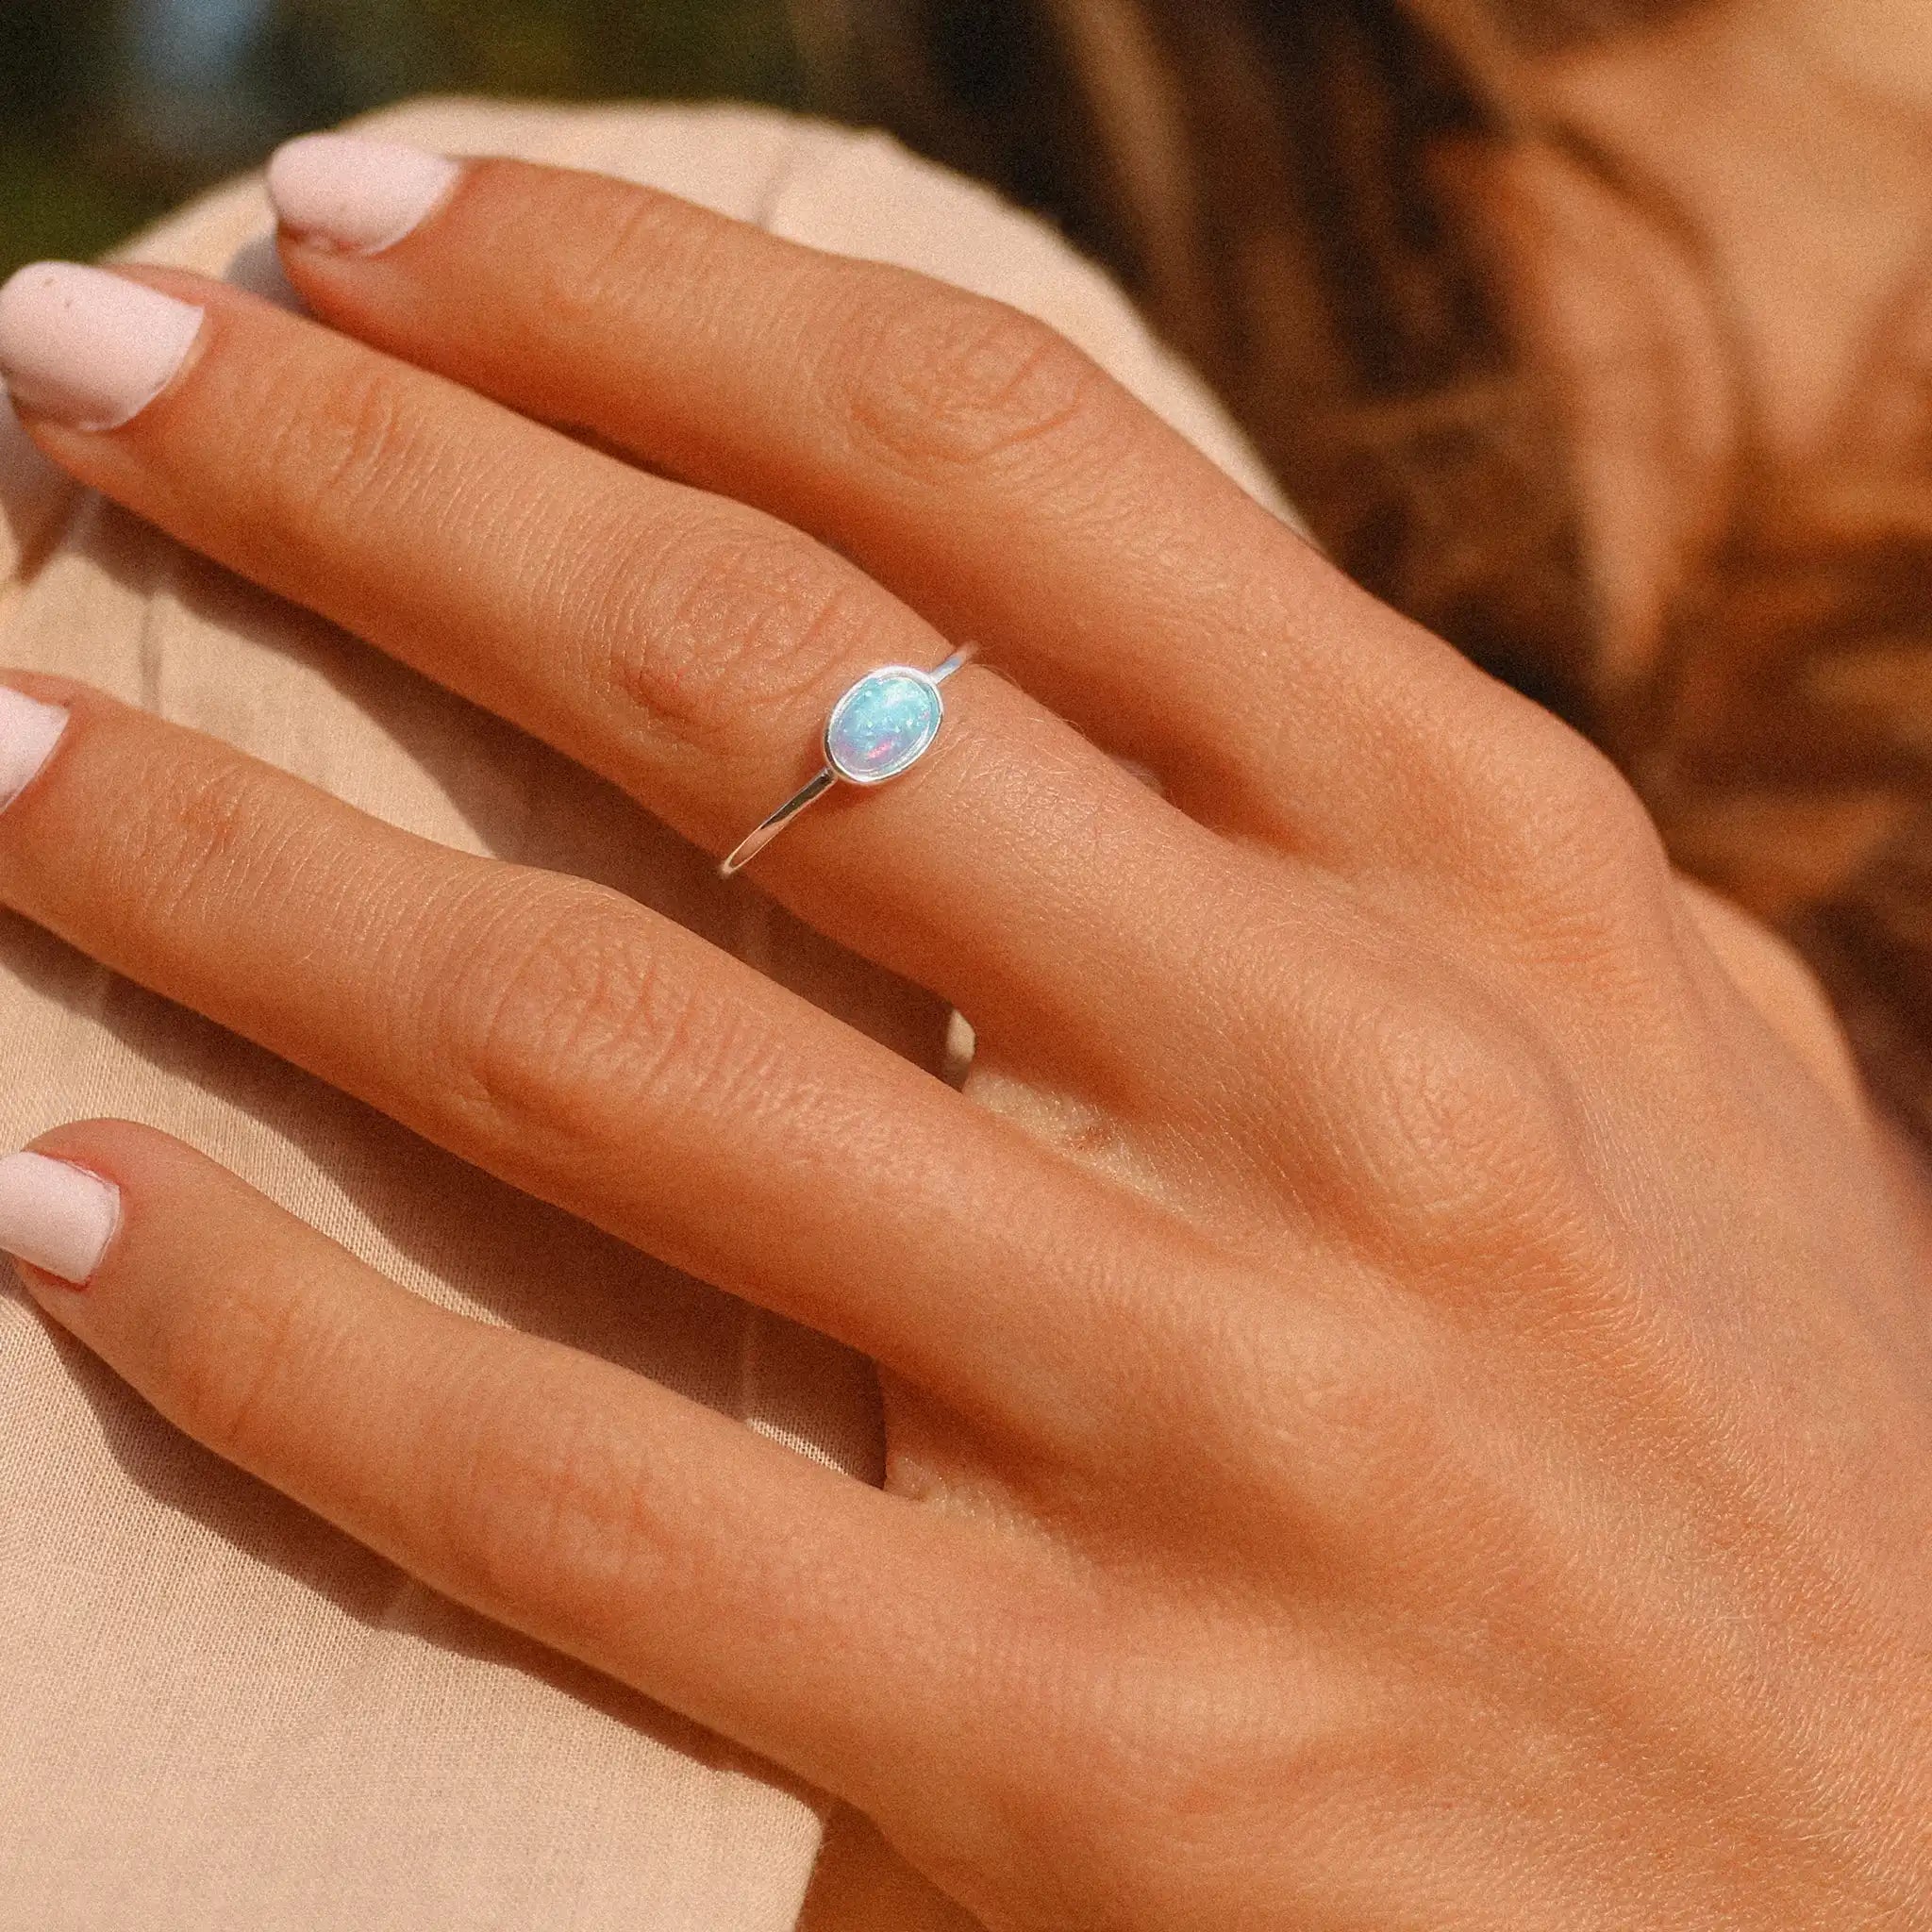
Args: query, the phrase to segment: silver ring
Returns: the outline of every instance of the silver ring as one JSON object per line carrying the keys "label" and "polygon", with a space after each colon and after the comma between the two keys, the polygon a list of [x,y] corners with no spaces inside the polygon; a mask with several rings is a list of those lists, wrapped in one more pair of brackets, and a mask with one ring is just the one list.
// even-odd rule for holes
{"label": "silver ring", "polygon": [[909,769],[933,746],[943,720],[944,708],[940,687],[975,654],[974,645],[964,645],[931,672],[905,665],[887,665],[870,672],[848,688],[830,709],[823,738],[825,766],[806,785],[759,824],[720,862],[719,875],[728,879],[769,843],[791,820],[841,781],[863,787],[879,785]]}

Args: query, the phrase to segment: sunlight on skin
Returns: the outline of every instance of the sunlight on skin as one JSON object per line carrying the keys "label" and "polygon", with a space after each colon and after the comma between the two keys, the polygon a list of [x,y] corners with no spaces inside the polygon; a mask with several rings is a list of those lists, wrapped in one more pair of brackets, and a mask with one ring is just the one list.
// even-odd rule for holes
{"label": "sunlight on skin", "polygon": [[[47,451],[127,507],[586,760],[714,846],[765,797],[815,680],[761,674],[930,659],[931,638],[883,579],[984,581],[976,533],[1032,565],[992,587],[1065,611],[1121,598],[1120,636],[1164,648],[1086,652],[1071,690],[1112,729],[1131,712],[1229,838],[1136,786],[1021,681],[978,680],[952,758],[872,811],[803,827],[768,874],[799,910],[985,1019],[985,1078],[962,1101],[639,908],[408,838],[225,748],[54,678],[25,679],[16,704],[66,717],[20,764],[0,872],[8,906],[536,1192],[874,1357],[887,1400],[886,1498],[824,1473],[611,1364],[437,1313],[183,1145],[132,1125],[74,1124],[15,1158],[13,1240],[37,1302],[184,1428],[444,1591],[645,1690],[882,1822],[838,1813],[806,1927],[966,1932],[939,1885],[998,1926],[1226,1924],[1277,1895],[1309,1924],[1425,1923],[1469,1910],[1552,1924],[1621,1891],[1620,1921],[1701,1916],[1713,1889],[1766,1927],[1922,1894],[1915,1736],[1927,1474],[1896,1454],[1924,1430],[1924,1298],[1834,1024],[1788,954],[1692,887],[1678,898],[1635,794],[1573,734],[1389,617],[1068,359],[1053,391],[991,422],[948,358],[996,317],[615,184],[492,161],[423,198],[412,228],[310,196],[283,258],[325,327],[189,278],[51,267],[19,279],[0,341]],[[1633,278],[1645,242],[1522,183],[1517,275],[1549,300],[1542,346],[1640,402],[1580,425],[1624,451],[1622,492],[1668,499],[1674,396],[1709,389],[1673,346],[1697,321],[1671,262]],[[888,300],[897,379],[858,355],[835,491],[758,302],[719,301],[694,352],[677,251],[759,296],[778,286],[812,343]],[[1724,127],[1772,131],[1790,66],[1707,33],[1620,50],[1633,87],[1674,46]],[[1109,439],[1104,516],[1041,516],[1067,423]],[[1609,143],[1672,165],[1654,107],[1619,120],[1613,73],[1556,75]],[[1266,694],[1257,604],[1299,594],[1285,687],[1244,709],[1201,694]],[[1795,225],[1814,290],[1842,175],[1825,166]],[[675,485],[542,428],[554,417],[678,462]],[[480,475],[522,485],[533,525],[451,514]],[[1050,682],[1066,635],[1027,607],[1010,649]],[[286,417],[332,442],[261,449],[261,370]],[[1746,232],[1735,158],[1686,180]],[[361,908],[419,907],[408,947],[372,948]],[[1693,922],[1815,1079],[1731,1001]],[[547,278],[498,275],[503,237],[548,239]],[[1536,1858],[1516,1853],[1523,1777],[1553,1822]],[[527,583],[514,559],[536,553],[614,569]],[[1841,158],[1857,130],[1821,110],[1800,145]],[[615,283],[606,229],[651,242]],[[1063,349],[1001,335],[1029,378]],[[1287,712],[1336,718],[1327,734],[1254,728]],[[121,911],[129,875],[187,881]],[[1173,607],[1200,622],[1185,658],[1166,650]],[[137,776],[150,808],[130,835],[116,809]],[[340,183],[383,160],[337,142]],[[1591,267],[1624,306],[1591,317]],[[1304,859],[1332,847],[1347,895]]]}
{"label": "sunlight on skin", "polygon": [[[1828,1001],[1805,964],[1774,934],[1692,879],[1679,877],[1687,908],[1707,941],[1740,989],[1800,1058],[1859,1122],[1870,1124],[1860,1079]],[[865,1818],[842,1805],[833,1809],[797,1932],[982,1932],[979,1924],[902,1859]],[[1932,1277],[1932,1172],[1901,1134],[1883,1128],[1887,1155],[1919,1229]]]}
{"label": "sunlight on skin", "polygon": [[[1932,199],[1914,195],[1905,164],[1884,175],[1902,189],[1895,200],[1874,199],[1870,134],[1819,74],[1932,99],[1932,35],[1915,0],[1768,0],[1693,23],[1690,30],[1594,53],[1552,77],[1557,92],[1581,120],[1642,152],[1712,225],[1747,300],[1764,378],[1801,405],[1784,419],[1794,437],[1831,407],[1873,317],[1932,230]],[[1680,879],[1688,911],[1739,988],[1851,1113],[1869,1125],[1859,1077],[1828,1001],[1804,962],[1768,928],[1688,877]],[[835,1813],[798,1932],[973,1932],[974,1923],[903,1863],[864,1820],[846,1810]],[[1602,564],[1624,573],[1633,608],[1660,609],[1674,549],[1671,529],[1697,522],[1698,507],[1681,500],[1712,474],[1679,443],[1674,463],[1644,450],[1591,451],[1606,484],[1601,531],[1621,553]],[[1683,425],[1683,390],[1709,384],[1714,347],[1697,326],[1698,295],[1683,286],[1671,295],[1672,256],[1662,247],[1658,313],[1633,319],[1633,332],[1675,347],[1660,363],[1655,421]],[[1810,140],[1794,148],[1768,139],[1724,154],[1709,141],[1707,122],[1647,114],[1644,101],[1708,87],[1713,69],[1733,76],[1738,125],[1789,130],[1772,109],[1788,87],[1808,93]],[[1902,1191],[1920,1193],[1919,1222],[1932,1250],[1925,1173],[1902,1141],[1887,1137]],[[1792,237],[1818,271],[1803,289],[1823,298],[1789,326]],[[1728,432],[1721,396],[1706,396],[1707,452],[1723,452]],[[1849,258],[1863,253],[1880,265],[1871,285],[1847,273]],[[1648,503],[1633,506],[1624,489],[1634,474],[1644,483]],[[1605,423],[1645,420],[1624,402]],[[1627,386],[1634,361],[1617,359],[1617,377]],[[1561,245],[1591,247],[1591,237],[1571,233]],[[1659,90],[1659,62],[1677,70]],[[1864,226],[1845,226],[1845,202]],[[1775,221],[1761,197],[1776,196]]]}

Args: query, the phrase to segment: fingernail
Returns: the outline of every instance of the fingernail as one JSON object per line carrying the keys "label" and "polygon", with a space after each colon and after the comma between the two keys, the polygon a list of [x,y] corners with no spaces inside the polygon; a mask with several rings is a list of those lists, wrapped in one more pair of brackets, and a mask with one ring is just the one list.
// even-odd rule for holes
{"label": "fingernail", "polygon": [[69,714],[64,708],[36,701],[9,687],[0,686],[0,811],[9,806],[45,763],[67,724]]}
{"label": "fingernail", "polygon": [[0,1159],[0,1249],[77,1286],[86,1283],[97,1267],[120,1221],[120,1192],[112,1184],[78,1167],[31,1152],[18,1152]]}
{"label": "fingernail", "polygon": [[347,253],[369,256],[390,247],[415,229],[445,197],[461,172],[458,164],[445,157],[407,145],[349,135],[323,134],[301,137],[283,144],[272,157],[267,171],[268,192],[281,225],[305,241]]}
{"label": "fingernail", "polygon": [[124,425],[163,390],[184,362],[202,324],[204,310],[123,276],[80,264],[42,261],[18,271],[0,290],[0,372],[17,403],[78,428],[100,431]]}

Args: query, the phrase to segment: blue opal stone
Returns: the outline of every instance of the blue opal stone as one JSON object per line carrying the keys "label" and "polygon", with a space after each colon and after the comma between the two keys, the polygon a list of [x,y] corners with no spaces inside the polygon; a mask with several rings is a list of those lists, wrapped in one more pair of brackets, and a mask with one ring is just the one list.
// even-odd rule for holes
{"label": "blue opal stone", "polygon": [[824,732],[827,760],[841,776],[859,784],[877,783],[904,772],[930,746],[940,727],[943,708],[939,690],[927,675],[904,667],[888,667],[870,674],[848,690],[834,708]]}

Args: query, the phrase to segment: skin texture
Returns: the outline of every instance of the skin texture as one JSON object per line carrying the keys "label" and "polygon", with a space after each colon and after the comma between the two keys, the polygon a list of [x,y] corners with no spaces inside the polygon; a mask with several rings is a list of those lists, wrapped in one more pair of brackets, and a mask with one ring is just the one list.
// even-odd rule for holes
{"label": "skin texture", "polygon": [[1914,1203],[1807,981],[1754,930],[1678,885],[1635,797],[1596,750],[1360,592],[1041,325],[891,269],[834,261],[614,181],[486,161],[414,235],[367,259],[284,243],[289,271],[328,329],[208,283],[147,275],[209,311],[191,366],[127,426],[104,434],[30,425],[56,460],[188,541],[548,739],[719,852],[788,791],[829,700],[859,671],[978,639],[937,753],[890,789],[815,808],[758,860],[758,881],[819,928],[963,1010],[980,1044],[964,1093],[616,894],[416,841],[220,745],[53,678],[13,680],[74,713],[56,757],[0,820],[0,901],[523,1187],[682,1267],[858,1345],[879,1361],[891,1456],[883,1492],[836,1476],[614,1366],[416,1301],[182,1144],[125,1123],[79,1123],[35,1143],[119,1185],[124,1223],[84,1290],[24,1270],[37,1301],[185,1429],[451,1594],[635,1684],[852,1807],[847,1923],[979,1924],[994,1932],[1281,1928],[1924,1926],[1932,1890],[1932,1331]]}

